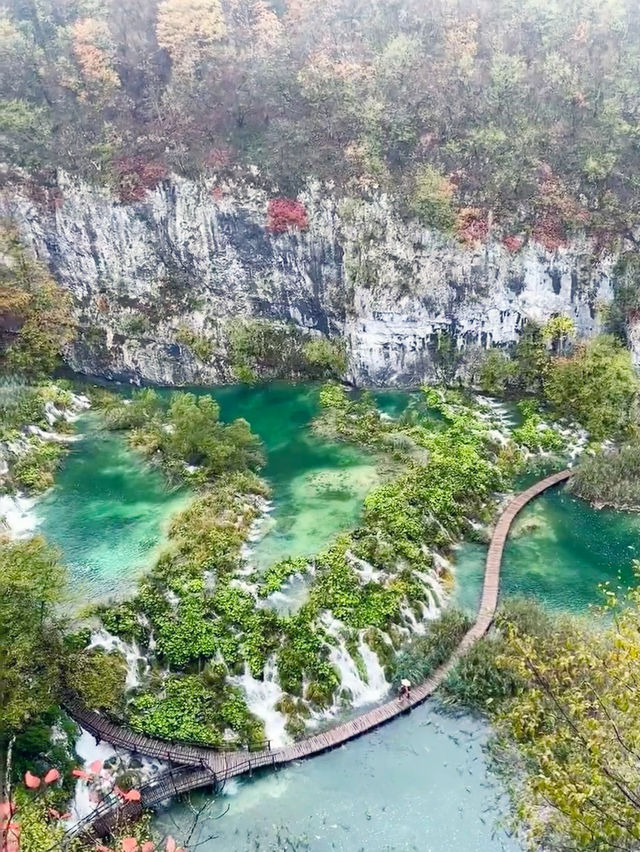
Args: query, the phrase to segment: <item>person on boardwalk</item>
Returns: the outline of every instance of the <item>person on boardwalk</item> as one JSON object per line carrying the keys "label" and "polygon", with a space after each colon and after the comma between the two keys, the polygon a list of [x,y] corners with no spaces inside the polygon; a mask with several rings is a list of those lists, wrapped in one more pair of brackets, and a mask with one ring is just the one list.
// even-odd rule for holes
{"label": "person on boardwalk", "polygon": [[411,683],[408,679],[404,678],[401,681],[399,691],[399,699],[401,702],[404,698],[410,698]]}

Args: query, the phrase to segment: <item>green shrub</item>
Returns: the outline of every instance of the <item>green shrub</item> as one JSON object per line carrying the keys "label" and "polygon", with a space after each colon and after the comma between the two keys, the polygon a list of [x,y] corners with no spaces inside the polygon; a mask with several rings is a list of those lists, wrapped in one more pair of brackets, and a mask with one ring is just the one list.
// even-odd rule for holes
{"label": "green shrub", "polygon": [[45,441],[34,436],[29,439],[29,448],[26,453],[20,456],[12,468],[13,478],[18,485],[32,493],[40,493],[51,487],[54,482],[54,474],[58,467],[65,452],[65,448],[59,443]]}
{"label": "green shrub", "polygon": [[119,652],[108,652],[101,648],[95,648],[69,655],[65,663],[65,676],[66,686],[74,692],[91,708],[98,710],[114,710],[122,706],[127,670],[126,662]]}
{"label": "green shrub", "polygon": [[634,440],[616,449],[600,449],[593,455],[584,454],[574,471],[568,486],[570,491],[598,506],[612,506],[619,509],[640,510],[640,442]]}
{"label": "green shrub", "polygon": [[460,611],[453,609],[445,609],[440,616],[429,624],[426,636],[414,639],[398,653],[393,668],[393,684],[397,687],[402,679],[409,679],[414,686],[421,683],[449,658],[471,625],[470,619]]}

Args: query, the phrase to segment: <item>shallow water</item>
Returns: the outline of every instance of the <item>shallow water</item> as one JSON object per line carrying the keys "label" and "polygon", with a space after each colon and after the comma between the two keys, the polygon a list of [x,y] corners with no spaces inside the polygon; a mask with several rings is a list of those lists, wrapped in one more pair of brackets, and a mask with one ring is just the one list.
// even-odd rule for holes
{"label": "shallow water", "polygon": [[[87,601],[122,596],[131,591],[140,572],[150,565],[163,540],[170,517],[189,501],[189,492],[169,490],[161,473],[128,449],[122,435],[99,430],[97,415],[88,415],[78,423],[83,439],[72,444],[52,491],[36,506],[37,529],[59,546],[71,573],[73,599]],[[262,567],[287,555],[313,555],[339,531],[356,523],[366,493],[379,482],[374,458],[348,445],[317,439],[309,427],[318,407],[316,386],[276,384],[254,388],[242,386],[196,391],[201,394],[211,392],[221,405],[221,416],[225,421],[244,416],[264,442],[268,457],[264,473],[272,489],[274,508],[261,528],[267,534],[252,547],[252,560]]]}
{"label": "shallow water", "polygon": [[332,539],[336,533],[353,525],[359,517],[364,497],[379,481],[375,459],[370,455],[349,445],[320,439],[311,431],[310,424],[318,409],[318,386],[275,383],[256,387],[234,386],[209,391],[221,405],[221,418],[227,421],[242,416],[263,440],[267,455],[267,463],[263,473],[272,488],[273,509],[262,529],[267,533],[252,548],[251,558],[260,568],[286,556],[311,556]]}
{"label": "shallow water", "polygon": [[[248,852],[252,850],[340,850],[344,852],[408,850],[423,852],[510,852],[521,847],[494,824],[506,808],[505,797],[487,769],[482,749],[488,733],[484,724],[466,717],[454,718],[438,713],[430,704],[328,754],[280,770],[230,784],[224,794],[211,804],[210,818],[224,813],[221,819],[202,822],[197,838],[206,841],[198,849],[202,852]],[[185,809],[174,805],[169,813],[183,825],[189,824]],[[175,832],[174,824],[165,816],[160,822]],[[202,797],[194,797],[194,803],[203,801]]]}
{"label": "shallow water", "polygon": [[74,602],[81,603],[112,597],[122,597],[131,591],[140,572],[152,562],[154,555],[164,538],[170,517],[188,502],[189,493],[169,490],[161,473],[146,464],[128,448],[122,436],[99,429],[94,415],[87,415],[77,422],[83,439],[70,444],[70,451],[56,479],[56,485],[36,506],[37,530],[60,548],[71,575],[70,590]]}
{"label": "shallow water", "polygon": [[[626,587],[634,583],[633,560],[640,557],[640,515],[610,510],[596,510],[584,501],[572,496],[561,487],[543,494],[526,507],[515,521],[504,551],[500,586],[502,595],[535,596],[549,608],[583,612],[592,604],[601,603],[598,585],[606,581]],[[457,599],[460,604],[472,609],[478,606],[487,546],[467,543],[459,548],[456,555]]]}

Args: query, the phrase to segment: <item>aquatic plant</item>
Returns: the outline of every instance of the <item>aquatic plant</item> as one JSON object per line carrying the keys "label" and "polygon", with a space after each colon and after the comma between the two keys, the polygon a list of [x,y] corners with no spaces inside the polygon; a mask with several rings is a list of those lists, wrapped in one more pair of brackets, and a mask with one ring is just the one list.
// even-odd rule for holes
{"label": "aquatic plant", "polygon": [[598,506],[611,506],[619,509],[640,510],[640,443],[635,440],[616,448],[599,448],[594,454],[584,453],[569,482],[568,487],[571,492]]}

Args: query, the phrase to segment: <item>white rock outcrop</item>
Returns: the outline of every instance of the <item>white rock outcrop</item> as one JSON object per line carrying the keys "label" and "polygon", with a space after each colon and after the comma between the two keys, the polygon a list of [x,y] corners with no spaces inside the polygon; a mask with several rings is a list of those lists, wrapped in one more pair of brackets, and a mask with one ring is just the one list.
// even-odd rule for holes
{"label": "white rock outcrop", "polygon": [[[514,254],[497,241],[469,247],[400,218],[391,199],[383,195],[367,202],[341,201],[315,184],[300,196],[308,211],[310,227],[302,233],[270,234],[266,228],[267,195],[257,189],[241,184],[221,186],[174,177],[149,193],[144,203],[123,206],[105,191],[61,174],[58,178],[61,202],[46,211],[18,191],[5,191],[0,201],[0,213],[15,218],[28,244],[74,295],[81,335],[68,351],[69,366],[81,372],[132,381],[174,385],[228,381],[231,377],[225,354],[225,321],[238,316],[256,316],[292,322],[309,330],[345,336],[349,355],[349,378],[358,384],[411,385],[434,376],[433,348],[438,334],[446,331],[461,344],[485,346],[513,342],[527,318],[543,322],[555,314],[570,315],[583,338],[601,330],[600,309],[614,297],[611,279],[615,256],[595,256],[586,238],[552,253],[531,242]],[[214,354],[201,360],[184,341],[184,329],[211,341]]]}

